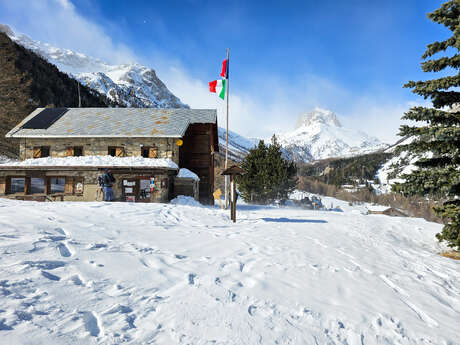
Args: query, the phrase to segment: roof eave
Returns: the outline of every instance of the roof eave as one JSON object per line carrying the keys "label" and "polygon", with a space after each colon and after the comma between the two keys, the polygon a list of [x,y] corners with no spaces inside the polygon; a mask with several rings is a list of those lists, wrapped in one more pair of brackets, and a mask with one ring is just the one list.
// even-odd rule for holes
{"label": "roof eave", "polygon": [[51,138],[183,138],[183,132],[182,134],[168,135],[153,135],[155,136],[149,135],[14,135],[8,136],[11,138],[28,138],[39,139],[44,138],[42,139]]}
{"label": "roof eave", "polygon": [[165,170],[178,171],[180,168],[166,167],[144,166],[116,166],[109,165],[87,166],[83,165],[77,166],[50,166],[44,165],[22,166],[6,165],[4,166],[0,166],[1,170],[63,170],[61,171],[70,170],[96,170],[108,168],[113,170],[122,169],[137,170],[135,169],[144,170]]}

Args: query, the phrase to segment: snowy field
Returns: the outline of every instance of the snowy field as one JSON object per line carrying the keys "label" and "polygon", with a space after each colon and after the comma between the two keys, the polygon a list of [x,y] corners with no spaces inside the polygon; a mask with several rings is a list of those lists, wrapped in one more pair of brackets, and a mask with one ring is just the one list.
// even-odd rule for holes
{"label": "snowy field", "polygon": [[176,204],[89,203],[42,203],[0,200],[0,344],[350,344],[460,344],[460,262],[438,256],[434,234],[442,229],[440,225],[413,218],[394,218],[378,215],[362,215],[363,210],[329,198],[323,198],[326,204],[340,205],[344,212],[318,211],[240,205],[237,224],[229,223],[228,212],[218,208]]}

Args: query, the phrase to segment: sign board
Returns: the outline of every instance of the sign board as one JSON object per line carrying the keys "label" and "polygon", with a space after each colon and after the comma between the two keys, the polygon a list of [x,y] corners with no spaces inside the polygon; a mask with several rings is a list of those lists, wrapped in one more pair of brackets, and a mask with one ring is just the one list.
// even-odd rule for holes
{"label": "sign board", "polygon": [[75,193],[79,194],[82,193],[83,193],[83,184],[82,182],[78,182],[77,184],[76,182],[75,189]]}
{"label": "sign board", "polygon": [[213,193],[214,199],[217,199],[218,200],[220,205],[223,210],[224,208],[224,206],[221,199],[222,193],[221,189],[220,188],[218,189]]}

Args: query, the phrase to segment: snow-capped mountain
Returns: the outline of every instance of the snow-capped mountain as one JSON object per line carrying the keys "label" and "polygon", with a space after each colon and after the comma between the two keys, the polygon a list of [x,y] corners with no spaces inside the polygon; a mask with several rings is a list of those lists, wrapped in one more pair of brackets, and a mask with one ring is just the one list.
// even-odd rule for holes
{"label": "snow-capped mountain", "polygon": [[[248,151],[258,145],[259,139],[251,138],[250,139],[242,136],[232,131],[229,131],[229,137],[228,135],[229,145],[229,158],[235,161],[240,161],[250,152]],[[218,129],[219,145],[220,153],[225,155],[226,139],[226,132],[225,128],[219,127]]]}
{"label": "snow-capped mountain", "polygon": [[182,108],[188,107],[169,91],[165,85],[157,76],[153,69],[137,64],[111,65],[98,59],[67,49],[58,48],[46,43],[33,40],[26,35],[16,34],[7,26],[0,24],[0,30],[8,35],[12,40],[39,55],[49,62],[57,66],[59,70],[68,74],[79,81],[84,85],[106,95],[113,100],[128,107]]}
{"label": "snow-capped mountain", "polygon": [[315,107],[313,111],[300,115],[297,121],[295,130],[290,132],[279,135],[280,144],[287,150],[294,161],[301,161],[306,162],[333,157],[339,157],[350,156],[373,152],[388,147],[376,138],[368,136],[366,133],[357,130],[344,128],[341,124],[336,115],[331,111]]}

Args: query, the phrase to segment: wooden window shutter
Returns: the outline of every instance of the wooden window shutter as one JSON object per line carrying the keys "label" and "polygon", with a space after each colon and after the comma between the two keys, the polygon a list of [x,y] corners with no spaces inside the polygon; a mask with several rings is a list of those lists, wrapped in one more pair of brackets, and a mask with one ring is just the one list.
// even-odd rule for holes
{"label": "wooden window shutter", "polygon": [[71,177],[66,177],[65,186],[65,193],[68,194],[73,194],[73,178]]}
{"label": "wooden window shutter", "polygon": [[125,157],[125,151],[123,147],[117,147],[116,150],[115,154],[117,158],[118,157]]}
{"label": "wooden window shutter", "polygon": [[45,194],[50,194],[51,192],[51,179],[50,177],[46,177],[45,180]]}
{"label": "wooden window shutter", "polygon": [[25,183],[24,190],[24,194],[29,194],[30,192],[31,178],[29,177],[25,177]]}
{"label": "wooden window shutter", "polygon": [[40,158],[41,156],[41,147],[34,147],[33,150],[33,158]]}
{"label": "wooden window shutter", "polygon": [[68,147],[66,151],[66,156],[73,156],[74,154],[74,148],[72,147]]}
{"label": "wooden window shutter", "polygon": [[149,153],[148,157],[151,158],[157,158],[158,154],[157,148],[156,147],[152,147],[150,148],[149,149]]}
{"label": "wooden window shutter", "polygon": [[4,177],[0,177],[0,194],[5,194],[6,192],[6,178]]}
{"label": "wooden window shutter", "polygon": [[11,179],[10,177],[6,177],[5,182],[5,194],[10,194],[11,192]]}

